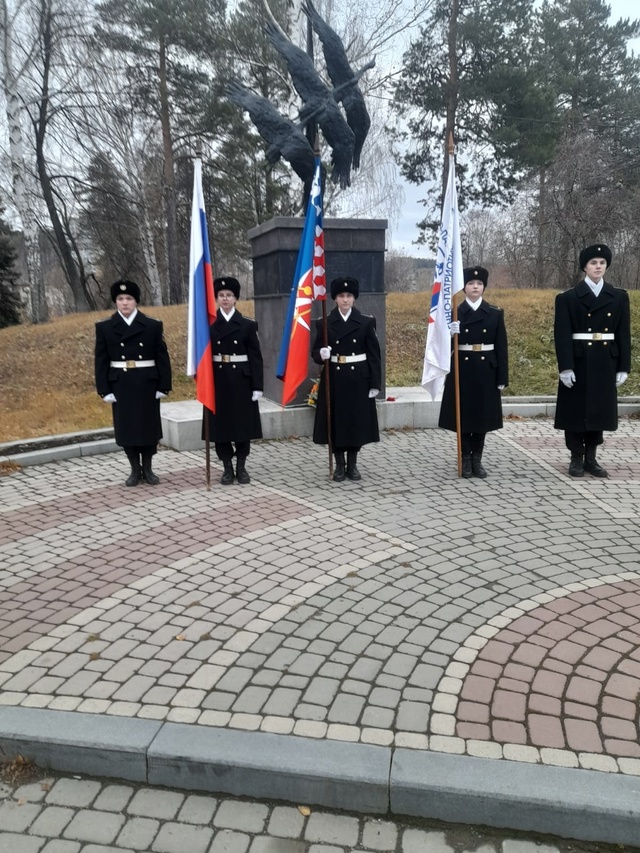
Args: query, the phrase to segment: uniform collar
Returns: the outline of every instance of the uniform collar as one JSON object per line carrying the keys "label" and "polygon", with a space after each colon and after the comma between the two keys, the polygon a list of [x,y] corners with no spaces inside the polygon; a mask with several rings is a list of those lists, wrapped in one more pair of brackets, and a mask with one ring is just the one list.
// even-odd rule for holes
{"label": "uniform collar", "polygon": [[593,282],[589,277],[585,275],[584,281],[594,294],[597,298],[604,286],[604,278],[601,279],[599,283]]}
{"label": "uniform collar", "polygon": [[138,314],[138,309],[136,308],[129,317],[124,317],[118,310],[117,313],[121,319],[127,326],[131,326],[133,322],[136,318]]}

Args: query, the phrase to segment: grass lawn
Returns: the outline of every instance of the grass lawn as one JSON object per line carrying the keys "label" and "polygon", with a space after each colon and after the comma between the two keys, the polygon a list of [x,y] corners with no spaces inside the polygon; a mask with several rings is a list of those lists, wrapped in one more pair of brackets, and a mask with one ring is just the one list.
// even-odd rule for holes
{"label": "grass lawn", "polygon": [[[0,330],[0,442],[107,427],[111,425],[111,410],[95,393],[93,370],[94,324],[112,313],[105,312],[69,315],[38,326],[19,326]],[[488,289],[487,300],[503,308],[509,341],[510,383],[505,395],[556,394],[557,376],[552,330],[555,290],[494,290]],[[425,341],[425,329],[429,296],[422,294],[388,294],[387,299],[387,382],[389,386],[416,385],[420,382]],[[187,311],[186,305],[147,309],[149,314],[163,321],[174,374],[174,388],[170,400],[194,399],[194,383],[185,375]],[[625,395],[640,395],[640,356],[634,351],[631,377],[623,388]],[[640,292],[630,292],[633,341],[640,333]],[[253,316],[253,303],[240,301],[238,308],[248,316]]]}

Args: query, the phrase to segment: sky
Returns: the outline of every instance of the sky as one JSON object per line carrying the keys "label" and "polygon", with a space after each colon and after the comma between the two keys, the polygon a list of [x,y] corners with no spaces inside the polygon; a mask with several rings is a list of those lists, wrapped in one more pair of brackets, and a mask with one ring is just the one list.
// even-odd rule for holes
{"label": "sky", "polygon": [[[390,229],[388,242],[389,248],[403,251],[410,256],[433,258],[433,251],[428,246],[412,244],[418,237],[417,222],[424,218],[425,208],[419,203],[425,194],[424,188],[408,183],[400,178],[405,199],[400,218],[396,226]],[[640,18],[640,9],[637,0],[609,0],[608,4],[611,9],[611,20],[615,21],[621,18]],[[629,45],[636,53],[640,53],[640,39],[636,39]]]}

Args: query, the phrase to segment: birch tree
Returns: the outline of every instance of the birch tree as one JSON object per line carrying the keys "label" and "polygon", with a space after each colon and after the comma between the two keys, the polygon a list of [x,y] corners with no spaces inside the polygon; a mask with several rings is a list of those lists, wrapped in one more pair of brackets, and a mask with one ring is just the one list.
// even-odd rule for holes
{"label": "birch tree", "polygon": [[9,143],[9,158],[13,195],[13,203],[24,240],[29,293],[28,313],[33,323],[47,321],[48,310],[41,265],[39,240],[41,231],[37,216],[38,204],[34,194],[31,150],[25,137],[30,128],[25,128],[24,93],[28,86],[29,77],[34,61],[35,43],[24,37],[29,24],[24,12],[29,0],[11,4],[11,0],[0,0],[0,51],[2,63],[4,101]]}

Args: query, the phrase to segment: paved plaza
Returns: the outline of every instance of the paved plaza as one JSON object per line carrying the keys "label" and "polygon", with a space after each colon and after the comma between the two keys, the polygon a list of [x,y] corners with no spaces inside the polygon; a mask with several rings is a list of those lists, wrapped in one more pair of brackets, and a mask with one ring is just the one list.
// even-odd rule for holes
{"label": "paved plaza", "polygon": [[[231,799],[89,779],[44,776],[38,780],[20,784],[0,784],[0,853],[175,853],[353,853],[521,853],[602,853],[602,847],[541,837],[530,839],[509,833],[459,826],[428,826],[414,822],[330,812],[311,807]],[[606,848],[613,853],[620,853],[620,847]]]}
{"label": "paved plaza", "polygon": [[16,708],[91,718],[96,732],[112,718],[177,724],[210,733],[268,733],[334,749],[375,746],[409,755],[408,766],[420,768],[421,756],[484,759],[501,774],[513,772],[515,788],[529,766],[576,771],[571,778],[595,784],[616,777],[633,788],[639,777],[638,697],[640,692],[640,570],[637,508],[640,502],[640,423],[625,419],[598,456],[611,478],[569,479],[563,438],[547,419],[507,421],[503,431],[488,436],[484,460],[489,479],[459,480],[456,474],[454,436],[439,430],[392,430],[360,454],[361,483],[328,481],[326,451],[303,438],[253,444],[248,464],[252,484],[220,487],[217,462],[210,492],[204,488],[204,452],[160,452],[155,460],[160,486],[123,487],[128,465],[120,452],[29,467],[0,478],[0,716]]}

